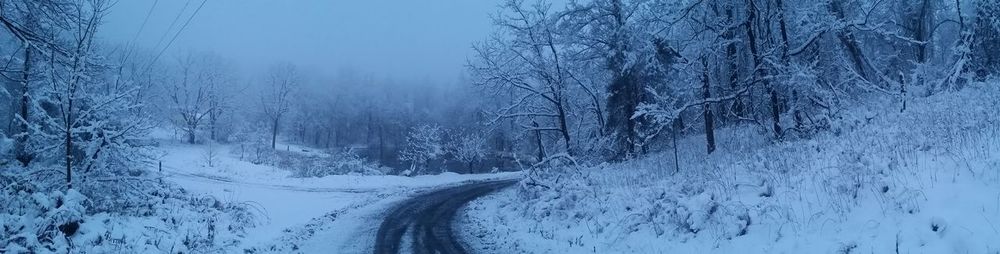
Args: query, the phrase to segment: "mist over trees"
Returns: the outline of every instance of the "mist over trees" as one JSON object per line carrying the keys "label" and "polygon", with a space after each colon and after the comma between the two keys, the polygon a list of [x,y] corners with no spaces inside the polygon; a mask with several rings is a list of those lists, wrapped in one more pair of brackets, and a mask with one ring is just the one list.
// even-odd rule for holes
{"label": "mist over trees", "polygon": [[[940,218],[936,206],[951,206],[953,193],[996,189],[994,185],[961,186],[960,177],[990,182],[995,96],[968,96],[996,85],[1000,71],[1000,0],[500,0],[492,19],[493,33],[461,51],[470,51],[466,63],[452,80],[402,78],[346,68],[330,72],[331,66],[352,66],[344,59],[268,59],[262,68],[201,48],[179,48],[174,43],[208,1],[187,1],[164,32],[148,30],[144,21],[131,41],[107,41],[100,35],[115,0],[0,0],[0,252],[71,253],[76,242],[97,252],[231,252],[257,238],[245,230],[273,222],[269,216],[299,216],[298,208],[316,204],[316,194],[345,193],[344,206],[328,210],[293,228],[268,227],[294,241],[325,235],[316,230],[342,230],[331,219],[348,219],[348,225],[379,216],[344,216],[376,201],[395,202],[464,179],[522,179],[512,199],[496,209],[478,205],[469,212],[515,212],[528,220],[528,235],[565,244],[558,232],[584,232],[581,230],[548,230],[537,226],[586,226],[607,235],[611,244],[651,223],[649,236],[672,237],[661,225],[677,228],[682,237],[714,230],[706,221],[719,218],[721,238],[680,238],[684,242],[715,244],[749,234],[766,236],[766,241],[826,219],[825,212],[847,217],[852,206],[873,205],[861,215],[904,215],[891,222],[918,225],[934,232],[904,233],[917,227],[897,227],[867,229],[877,233],[903,232],[903,237],[936,235],[944,241],[971,236],[970,221],[956,220],[994,200],[980,192]],[[269,203],[286,211],[270,213],[260,203],[239,197],[287,190],[302,200]],[[568,247],[617,246],[573,235]],[[494,173],[499,171],[528,171],[472,176],[402,177],[445,173]],[[142,33],[160,39],[152,49],[136,43]],[[302,30],[334,29],[309,17]],[[925,246],[925,242],[895,236],[896,253],[901,243]],[[263,34],[283,43],[316,40]],[[846,252],[859,246],[850,239],[835,239]],[[770,225],[802,225],[776,229],[775,235],[756,230]],[[932,188],[953,171],[950,188]],[[821,193],[804,198],[783,193],[815,190]],[[200,179],[191,193],[179,186],[191,179]],[[219,198],[202,194],[198,187],[212,186]],[[756,195],[759,202],[746,204],[739,196]],[[892,171],[913,162],[918,171]],[[233,30],[262,28],[235,22]],[[648,170],[699,174],[658,175]],[[890,159],[868,152],[889,149]],[[771,173],[805,164],[801,171]],[[894,128],[934,129],[894,133]],[[683,169],[684,160],[704,160]],[[625,196],[635,202],[607,202]],[[333,41],[338,33],[316,35]],[[862,199],[870,189],[876,201]],[[122,244],[149,249],[119,249]],[[672,152],[673,165],[663,166]]]}
{"label": "mist over trees", "polygon": [[559,6],[545,1],[503,1],[494,17],[496,33],[474,45],[466,75],[451,82],[397,80],[355,71],[324,73],[292,63],[278,63],[263,71],[242,71],[230,59],[208,52],[189,50],[165,57],[162,50],[103,43],[95,35],[109,3],[104,1],[4,1],[2,8],[4,69],[2,127],[13,157],[22,167],[38,163],[62,166],[68,184],[74,172],[108,165],[102,160],[127,157],[155,129],[165,130],[188,143],[224,143],[237,145],[239,158],[258,163],[273,163],[294,144],[366,161],[386,173],[478,172],[526,168],[551,156],[571,156],[590,161],[624,160],[673,147],[672,139],[688,135],[704,135],[706,152],[715,150],[716,129],[737,125],[756,126],[760,134],[776,141],[803,138],[829,131],[840,110],[870,99],[891,100],[903,111],[909,98],[960,89],[968,82],[984,79],[1000,70],[996,44],[1000,27],[997,14],[1000,6],[990,1],[891,1],[693,0],[689,1],[629,0],[570,1]]}

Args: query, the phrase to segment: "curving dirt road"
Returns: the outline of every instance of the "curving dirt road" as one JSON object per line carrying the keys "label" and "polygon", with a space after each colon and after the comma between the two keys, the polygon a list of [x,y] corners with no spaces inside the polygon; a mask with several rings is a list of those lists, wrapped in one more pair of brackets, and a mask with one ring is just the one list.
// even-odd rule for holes
{"label": "curving dirt road", "polygon": [[[517,180],[501,180],[474,183],[438,190],[418,196],[403,202],[391,210],[382,223],[377,233],[374,249],[375,254],[397,254],[403,249],[411,249],[413,253],[441,254],[466,253],[462,244],[457,241],[452,232],[452,221],[457,211],[469,201],[492,192],[513,185]],[[403,242],[412,243],[412,246],[405,246]]]}

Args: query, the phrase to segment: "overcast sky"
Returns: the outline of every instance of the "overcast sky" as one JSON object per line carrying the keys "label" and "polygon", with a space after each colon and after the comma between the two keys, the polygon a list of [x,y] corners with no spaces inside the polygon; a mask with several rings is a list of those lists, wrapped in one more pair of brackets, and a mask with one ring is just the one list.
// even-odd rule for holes
{"label": "overcast sky", "polygon": [[[192,49],[215,52],[236,62],[242,70],[250,72],[260,71],[270,64],[279,61],[293,62],[310,70],[332,73],[350,69],[377,76],[403,80],[414,79],[444,82],[453,82],[458,78],[471,51],[471,43],[487,38],[491,30],[490,14],[495,12],[497,0],[444,0],[422,1],[396,0],[209,0],[162,57],[168,60],[180,50]],[[102,32],[102,37],[111,42],[127,42],[137,38],[136,45],[157,52],[162,49],[203,0],[121,0],[113,7]],[[139,31],[147,12],[152,8],[147,24]]]}

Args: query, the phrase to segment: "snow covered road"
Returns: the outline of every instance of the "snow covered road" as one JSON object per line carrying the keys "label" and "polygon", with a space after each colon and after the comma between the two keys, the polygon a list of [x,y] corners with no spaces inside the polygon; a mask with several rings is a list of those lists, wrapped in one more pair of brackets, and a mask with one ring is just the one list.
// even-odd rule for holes
{"label": "snow covered road", "polygon": [[216,147],[221,155],[212,167],[206,166],[201,159],[205,146],[181,144],[163,140],[162,174],[163,180],[176,183],[193,194],[246,205],[250,207],[258,217],[254,227],[247,231],[237,246],[232,246],[234,251],[247,250],[269,253],[299,252],[306,253],[370,253],[373,248],[378,226],[393,207],[425,193],[440,189],[446,189],[472,182],[517,178],[521,173],[507,173],[468,175],[449,173],[411,177],[379,175],[340,175],[306,178],[292,177],[289,171],[270,166],[249,163],[234,157],[227,146]]}
{"label": "snow covered road", "polygon": [[[375,241],[374,254],[394,254],[399,253],[401,249],[410,249],[412,253],[466,253],[465,248],[455,237],[452,231],[452,222],[457,211],[468,202],[479,197],[514,184],[516,180],[495,180],[478,182],[437,190],[412,198],[394,207],[381,224]],[[412,243],[408,247],[406,243]]]}

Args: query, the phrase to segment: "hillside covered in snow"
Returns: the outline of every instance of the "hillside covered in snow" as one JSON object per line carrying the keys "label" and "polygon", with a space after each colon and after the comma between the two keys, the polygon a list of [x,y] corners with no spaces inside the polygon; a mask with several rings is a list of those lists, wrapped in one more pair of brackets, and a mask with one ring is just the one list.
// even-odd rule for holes
{"label": "hillside covered in snow", "polygon": [[[558,166],[531,171],[519,186],[470,203],[460,218],[470,243],[481,243],[472,248],[494,253],[664,253],[669,252],[696,253],[994,253],[1000,249],[995,239],[1000,239],[1000,130],[1000,91],[995,83],[978,83],[963,91],[913,101],[908,111],[884,110],[883,104],[851,112],[836,122],[835,131],[812,138],[774,142],[755,136],[752,129],[737,127],[720,130],[720,149],[710,155],[693,149],[678,154],[680,168],[675,168],[673,153],[662,153],[629,162],[577,166],[569,161],[551,162]],[[704,137],[694,136],[679,141],[682,146],[697,146]]]}

